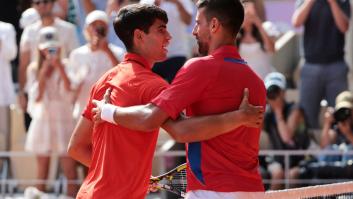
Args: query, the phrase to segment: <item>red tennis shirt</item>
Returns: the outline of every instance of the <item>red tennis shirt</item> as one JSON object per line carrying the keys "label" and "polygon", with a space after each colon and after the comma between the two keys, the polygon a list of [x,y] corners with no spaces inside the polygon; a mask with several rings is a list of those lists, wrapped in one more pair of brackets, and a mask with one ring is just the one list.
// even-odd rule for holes
{"label": "red tennis shirt", "polygon": [[[85,179],[76,198],[89,199],[93,198],[98,199],[144,199],[146,194],[151,174],[151,168],[153,156],[158,135],[158,131],[148,132],[141,132],[125,128],[121,126],[105,122],[100,124],[93,129],[92,140],[92,162],[90,166],[88,175]],[[155,74],[151,72],[151,67],[142,56],[134,54],[128,53],[122,63],[110,70],[93,86],[88,104],[83,114],[85,118],[92,120],[91,108],[93,108],[92,99],[101,100],[107,88],[112,88],[111,99],[111,103],[123,107],[136,105],[147,104],[163,90],[168,86],[167,82]]]}
{"label": "red tennis shirt", "polygon": [[[173,118],[176,118],[181,111],[186,108],[187,115],[192,116],[208,115],[226,112],[238,109],[242,99],[244,89],[249,88],[250,97],[249,101],[251,104],[265,106],[266,102],[266,91],[263,82],[246,64],[240,57],[235,46],[224,46],[219,48],[209,56],[189,60],[180,70],[169,88],[165,90],[156,98],[152,100],[154,104],[161,108]],[[259,165],[258,160],[260,129],[241,126],[225,134],[206,141],[189,143],[187,145],[188,173],[187,177],[188,183],[188,190],[209,190],[223,192],[231,192],[242,191],[247,192],[260,191],[264,190],[260,174],[258,169]]]}

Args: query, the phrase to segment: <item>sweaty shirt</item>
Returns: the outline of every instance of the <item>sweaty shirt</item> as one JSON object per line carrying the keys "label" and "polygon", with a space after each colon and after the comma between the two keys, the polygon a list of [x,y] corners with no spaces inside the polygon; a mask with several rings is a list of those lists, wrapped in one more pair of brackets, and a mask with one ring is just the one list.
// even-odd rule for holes
{"label": "sweaty shirt", "polygon": [[[76,198],[87,199],[93,198],[96,199],[144,199],[146,194],[151,173],[152,160],[158,134],[158,130],[151,132],[143,132],[132,130],[106,122],[94,127],[92,137],[92,162],[90,166],[88,175],[84,181]],[[147,104],[163,90],[168,86],[167,82],[155,74],[151,72],[151,67],[144,58],[136,54],[128,53],[122,63],[110,70],[98,80],[92,89],[90,96],[89,102],[83,114],[85,118],[92,120],[91,108],[93,108],[92,99],[101,100],[107,88],[112,87],[111,100],[112,104],[124,107],[136,105]]]}
{"label": "sweaty shirt", "polygon": [[[181,111],[186,108],[187,115],[192,116],[208,115],[226,112],[238,109],[242,99],[244,88],[249,88],[250,97],[249,102],[254,105],[260,105],[265,107],[266,101],[266,91],[262,81],[246,64],[240,57],[235,46],[223,46],[214,51],[211,55],[204,57],[191,59],[182,67],[170,87],[162,92],[158,97],[152,100],[152,103],[164,110],[171,118],[176,118]],[[227,133],[209,140],[198,142],[188,143],[186,147],[187,149],[188,171],[187,175],[188,185],[188,190],[209,190],[223,192],[234,192],[238,191],[251,192],[264,190],[260,174],[258,168],[258,158],[260,129],[242,126]]]}

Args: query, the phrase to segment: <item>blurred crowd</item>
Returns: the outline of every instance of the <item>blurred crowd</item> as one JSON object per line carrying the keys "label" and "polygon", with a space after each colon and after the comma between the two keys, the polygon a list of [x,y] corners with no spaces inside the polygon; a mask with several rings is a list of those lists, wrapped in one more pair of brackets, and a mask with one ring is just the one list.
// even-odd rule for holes
{"label": "blurred crowd", "polygon": [[[167,28],[173,38],[168,47],[168,59],[156,64],[152,70],[170,83],[182,65],[190,58],[197,55],[197,45],[192,36],[196,8],[194,0],[26,0],[12,2],[5,8],[8,12],[17,13],[15,17],[3,17],[0,22],[0,134],[0,150],[9,152],[10,120],[10,105],[18,103],[25,115],[25,121],[15,121],[25,123],[27,134],[24,150],[35,153],[38,167],[37,178],[43,180],[47,179],[51,153],[55,152],[60,154],[60,168],[68,180],[77,180],[77,163],[67,156],[66,150],[74,125],[84,108],[92,86],[100,76],[123,60],[126,50],[113,29],[112,22],[120,8],[131,3],[145,3],[158,5],[168,13],[169,22]],[[245,17],[242,29],[237,40],[239,52],[249,65],[264,81],[267,91],[267,106],[263,131],[269,139],[271,148],[277,150],[293,150],[314,148],[318,149],[348,151],[353,147],[353,95],[348,89],[348,66],[344,59],[345,34],[349,29],[352,6],[348,0],[297,0],[295,4],[296,8],[292,18],[293,27],[303,27],[303,63],[300,67],[299,81],[296,87],[299,91],[299,102],[288,102],[286,96],[288,81],[284,75],[276,71],[271,58],[276,53],[275,42],[283,33],[277,30],[274,23],[266,21],[265,4],[264,0],[249,0],[244,3]],[[352,156],[303,156],[298,155],[290,157],[289,174],[290,179],[311,178],[353,178]],[[280,156],[268,156],[260,157],[261,172],[264,178],[275,179],[267,188],[272,189],[283,189],[284,169],[284,158]],[[74,197],[77,190],[77,185],[68,183],[67,196]],[[324,117],[320,122],[320,112],[323,108],[319,103],[325,99],[328,104],[324,108]],[[331,168],[341,169],[340,176],[327,172]],[[320,129],[320,135],[313,135],[311,129]],[[38,184],[37,189],[45,191],[45,184]]]}

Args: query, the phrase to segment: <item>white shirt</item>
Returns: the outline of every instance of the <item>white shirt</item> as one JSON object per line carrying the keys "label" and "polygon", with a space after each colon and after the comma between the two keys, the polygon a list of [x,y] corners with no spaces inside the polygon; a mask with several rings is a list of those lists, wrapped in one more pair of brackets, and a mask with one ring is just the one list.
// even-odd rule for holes
{"label": "white shirt", "polygon": [[[78,47],[79,45],[75,27],[74,25],[68,22],[62,20],[56,17],[52,26],[57,29],[58,33],[59,40],[61,44],[61,48],[62,58],[67,58],[72,50]],[[22,34],[20,44],[20,48],[21,52],[30,51],[30,62],[35,61],[38,51],[38,37],[40,29],[43,27],[41,21],[38,21],[32,24],[25,28]]]}
{"label": "white shirt", "polygon": [[15,91],[11,73],[11,66],[10,61],[14,59],[17,55],[16,34],[14,27],[11,24],[2,22],[0,20],[0,81],[0,106],[7,106],[15,102]]}
{"label": "white shirt", "polygon": [[[188,25],[184,23],[181,19],[179,11],[176,5],[173,3],[165,1],[162,1],[160,7],[167,12],[168,17],[168,21],[167,28],[172,37],[172,38],[168,47],[168,57],[184,56],[186,57],[188,56],[190,51],[188,45],[188,33],[187,31]],[[180,2],[184,7],[187,12],[192,16],[193,12],[193,5],[191,0],[179,0]]]}
{"label": "white shirt", "polygon": [[[81,113],[83,109],[86,105],[91,88],[94,83],[106,72],[113,67],[113,64],[106,53],[100,50],[96,51],[91,50],[88,45],[85,45],[76,49],[70,54],[69,63],[69,76],[74,87],[78,87],[82,82],[82,87],[78,95],[74,112],[74,116],[76,117]],[[123,49],[112,44],[109,44],[109,47],[119,61],[122,61],[125,53]]]}
{"label": "white shirt", "polygon": [[255,73],[259,75],[260,78],[264,80],[264,79],[268,73],[274,72],[275,70],[271,63],[271,58],[270,54],[266,53],[261,47],[261,44],[258,42],[254,43],[241,43],[239,47],[239,53],[243,59],[247,62],[250,68],[252,68]]}

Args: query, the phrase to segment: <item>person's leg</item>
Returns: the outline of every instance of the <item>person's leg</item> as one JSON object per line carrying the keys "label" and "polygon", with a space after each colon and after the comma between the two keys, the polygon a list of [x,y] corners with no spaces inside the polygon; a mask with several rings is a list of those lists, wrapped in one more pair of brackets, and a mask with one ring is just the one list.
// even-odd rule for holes
{"label": "person's leg", "polygon": [[322,100],[324,93],[324,89],[322,79],[323,81],[322,72],[322,66],[314,64],[305,63],[301,70],[300,79],[300,105],[304,110],[307,120],[308,120],[309,128],[315,128],[315,129],[319,128],[319,123],[320,101]]}
{"label": "person's leg", "polygon": [[328,64],[325,68],[325,74],[326,72],[325,79],[325,86],[326,84],[325,93],[325,98],[327,99],[329,106],[330,106],[334,107],[335,103],[335,99],[337,95],[343,91],[348,90],[348,81],[347,77],[348,73],[349,70],[347,64],[343,61],[339,61],[341,62],[337,62],[330,64]]}
{"label": "person's leg", "polygon": [[[50,157],[48,156],[39,155],[38,157],[37,155],[37,175],[39,180],[47,180],[48,178],[49,165],[50,161]],[[46,187],[46,183],[40,183],[36,185],[37,189],[44,192]]]}
{"label": "person's leg", "polygon": [[268,164],[268,169],[271,175],[271,183],[270,190],[279,190],[283,188],[283,183],[282,183],[279,181],[284,179],[284,171],[280,163],[276,162],[274,162],[269,165]]}
{"label": "person's leg", "polygon": [[77,180],[77,165],[76,161],[71,158],[67,156],[61,156],[60,159],[60,164],[65,176],[66,176],[67,180],[69,181],[67,189],[68,192],[67,193],[68,196],[75,197],[79,187],[77,187],[79,186],[71,181]]}

